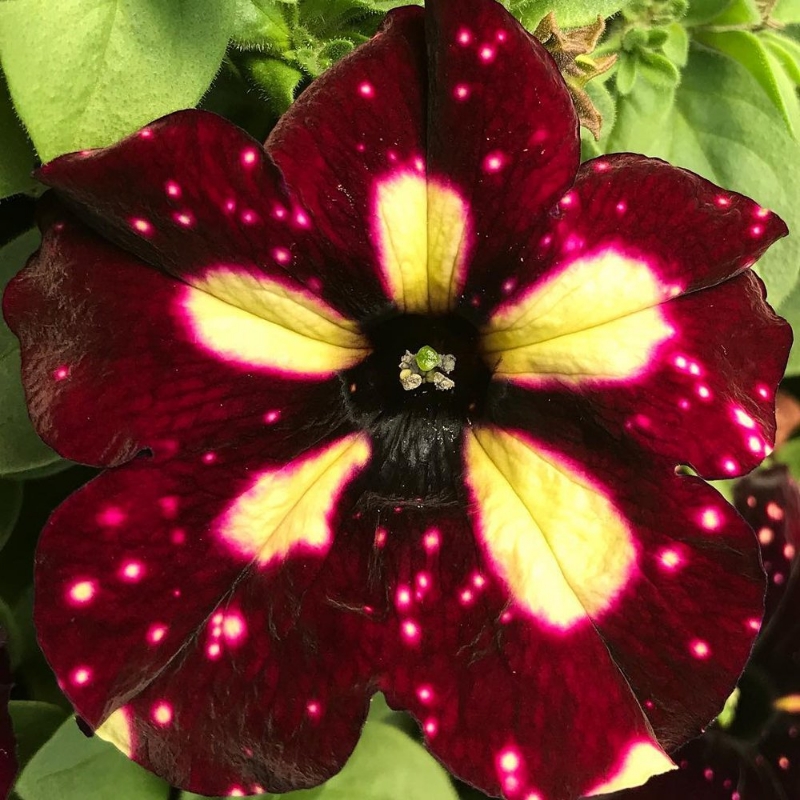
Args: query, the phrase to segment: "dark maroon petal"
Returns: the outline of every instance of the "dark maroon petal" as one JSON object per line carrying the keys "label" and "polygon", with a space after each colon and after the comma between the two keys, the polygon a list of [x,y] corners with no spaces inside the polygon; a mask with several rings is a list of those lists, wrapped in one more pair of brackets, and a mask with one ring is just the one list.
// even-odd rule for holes
{"label": "dark maroon petal", "polygon": [[346,313],[359,317],[377,313],[386,305],[368,225],[369,203],[375,174],[414,164],[424,157],[424,40],[421,9],[409,8],[391,14],[381,34],[316,81],[284,117],[269,138],[268,151],[241,130],[215,115],[198,111],[179,112],[155,122],[112,148],[63,156],[40,169],[39,178],[71,201],[91,224],[114,241],[145,259],[191,281],[196,272],[221,264],[234,265],[257,274],[282,277],[288,275]]}
{"label": "dark maroon petal", "polygon": [[466,200],[470,216],[470,263],[463,294],[467,303],[485,308],[485,291],[516,272],[519,247],[527,238],[531,228],[572,183],[579,164],[578,124],[572,101],[559,71],[549,54],[499,3],[482,0],[445,0],[428,5],[426,28],[430,69],[428,168],[431,175],[442,178]]}
{"label": "dark maroon petal", "polygon": [[[412,176],[424,181],[426,130],[426,75],[423,9],[408,6],[390,13],[375,38],[332,67],[311,85],[288,110],[271,133],[265,146],[325,242],[319,245],[346,278],[356,303],[377,294],[382,283],[379,247],[373,232],[379,213],[374,207],[378,184],[398,176]],[[415,209],[424,215],[424,209],[406,208],[406,214],[415,219]],[[319,275],[327,283],[327,273]]]}
{"label": "dark maroon petal", "polygon": [[756,532],[761,548],[763,562],[768,578],[764,623],[766,625],[775,612],[783,597],[789,582],[797,547],[800,543],[800,490],[792,478],[787,467],[782,464],[766,469],[756,471],[741,479],[734,488],[734,498],[737,509]]}
{"label": "dark maroon petal", "polygon": [[675,463],[598,422],[578,395],[510,390],[496,404],[493,421],[506,429],[526,431],[535,441],[585,470],[586,479],[603,486],[616,512],[627,524],[636,549],[635,567],[617,591],[615,602],[591,619],[641,702],[660,741],[669,749],[701,731],[723,706],[746,661],[762,616],[763,581],[753,532],[716,491],[697,478],[675,474]]}
{"label": "dark maroon petal", "polygon": [[210,454],[216,446],[257,435],[274,458],[288,460],[343,422],[335,416],[341,386],[337,378],[322,380],[283,379],[279,374],[226,359],[198,345],[195,331],[188,325],[182,298],[189,287],[102,240],[53,202],[43,211],[44,244],[27,269],[11,283],[4,297],[5,316],[22,343],[24,381],[27,388],[30,412],[41,436],[65,457],[88,464],[111,465],[124,462],[147,447],[157,459],[204,449]]}
{"label": "dark maroon petal", "polygon": [[16,753],[16,741],[8,706],[13,682],[8,655],[6,649],[6,637],[4,632],[0,629],[0,798],[5,798],[10,792],[15,780],[18,767]]}
{"label": "dark maroon petal", "polygon": [[[331,462],[336,481],[321,488],[291,483],[305,480],[303,469],[267,462],[261,440],[218,451],[214,463],[176,459],[157,466],[143,459],[105,473],[60,505],[43,533],[37,556],[35,619],[42,648],[78,714],[102,735],[174,784],[210,795],[227,795],[234,791],[281,791],[320,783],[340,768],[355,745],[373,687],[364,664],[371,650],[359,646],[337,601],[338,587],[323,575],[349,569],[346,558],[325,557],[332,543],[328,529],[338,524],[337,496],[364,462],[364,443],[352,437],[325,443],[314,452],[322,457],[334,451],[347,463]],[[261,484],[268,472],[271,476],[266,497]]]}

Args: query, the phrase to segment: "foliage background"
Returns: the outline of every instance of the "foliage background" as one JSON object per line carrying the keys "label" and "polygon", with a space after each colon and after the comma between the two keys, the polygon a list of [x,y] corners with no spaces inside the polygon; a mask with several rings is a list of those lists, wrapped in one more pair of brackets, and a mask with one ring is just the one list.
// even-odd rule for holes
{"label": "foliage background", "polygon": [[[39,242],[33,227],[34,202],[41,189],[30,175],[34,166],[66,152],[111,144],[155,118],[180,108],[198,105],[222,114],[263,140],[278,117],[314,77],[373,34],[386,10],[404,3],[391,0],[0,0],[0,289],[22,267]],[[596,52],[578,58],[587,74],[608,55],[617,56],[612,68],[585,84],[587,93],[604,119],[599,139],[582,130],[584,157],[629,150],[663,158],[749,196],[778,212],[797,233],[800,225],[800,0],[504,0],[504,4],[532,31],[551,10],[562,29],[592,24],[600,15],[607,25]],[[35,540],[52,508],[94,474],[92,469],[66,463],[40,441],[29,423],[19,376],[19,353],[16,339],[0,321],[0,623],[8,632],[16,684],[11,709],[23,769],[15,791],[21,800],[199,800],[145,772],[102,741],[83,736],[37,646],[31,620],[31,581]],[[456,784],[421,746],[415,725],[376,696],[362,741],[343,773],[318,789],[286,795],[294,800],[380,800],[480,798],[477,792]],[[777,311],[800,325],[800,234],[778,242],[757,266]],[[794,346],[784,387],[796,391],[800,374],[800,345]],[[800,447],[791,442],[775,456],[800,465]]]}

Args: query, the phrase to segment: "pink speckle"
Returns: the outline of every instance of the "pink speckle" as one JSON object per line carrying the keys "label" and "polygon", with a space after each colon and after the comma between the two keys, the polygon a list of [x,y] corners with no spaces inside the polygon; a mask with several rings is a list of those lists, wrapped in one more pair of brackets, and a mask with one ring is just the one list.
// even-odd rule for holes
{"label": "pink speckle", "polygon": [[490,45],[485,45],[479,49],[479,54],[480,60],[484,63],[491,63],[494,59],[496,55],[496,49]]}
{"label": "pink speckle", "polygon": [[465,46],[471,43],[472,39],[472,35],[470,31],[466,28],[462,28],[458,31],[457,38],[458,43]]}
{"label": "pink speckle", "polygon": [[421,590],[425,590],[429,587],[431,583],[431,579],[430,575],[426,572],[419,572],[416,576],[415,580],[417,587]]}
{"label": "pink speckle", "polygon": [[700,365],[695,362],[691,362],[689,366],[689,371],[691,375],[698,376],[701,374],[701,370]]}
{"label": "pink speckle", "polygon": [[767,516],[771,519],[775,521],[779,521],[783,520],[784,516],[784,511],[778,504],[773,501],[769,501],[766,507]]}
{"label": "pink speckle", "polygon": [[622,214],[627,211],[627,204],[623,199],[616,204],[615,208],[618,213]]}
{"label": "pink speckle", "polygon": [[306,279],[306,284],[313,292],[318,293],[322,290],[322,283],[320,279],[314,276],[313,276]]}
{"label": "pink speckle", "polygon": [[751,235],[755,237],[759,237],[763,234],[764,230],[763,226],[758,224],[751,226],[750,231]]}
{"label": "pink speckle", "polygon": [[424,724],[424,728],[425,734],[429,737],[435,736],[438,731],[438,724],[436,720],[430,717]]}
{"label": "pink speckle", "polygon": [[500,616],[500,621],[504,624],[508,624],[513,618],[511,611],[505,610]]}
{"label": "pink speckle", "polygon": [[148,139],[152,138],[153,134],[152,130],[148,128],[144,128],[138,132],[138,136],[143,139]]}
{"label": "pink speckle", "polygon": [[502,287],[502,291],[506,294],[512,292],[516,285],[516,279],[510,278],[503,282]]}
{"label": "pink speckle", "polygon": [[358,88],[359,93],[362,97],[369,98],[374,97],[375,93],[374,87],[368,82],[362,82]]}
{"label": "pink speckle", "polygon": [[678,405],[682,410],[687,410],[690,408],[690,404],[688,400],[684,398],[683,398],[679,400]]}
{"label": "pink speckle", "polygon": [[412,598],[410,589],[404,585],[397,588],[396,597],[396,605],[400,608],[407,608],[410,606]]}
{"label": "pink speckle", "polygon": [[746,623],[747,627],[752,631],[757,632],[760,630],[761,624],[761,620],[757,618],[749,618]]}
{"label": "pink speckle", "polygon": [[244,224],[254,224],[257,220],[257,216],[254,211],[250,210],[245,210],[241,215],[241,219]]}
{"label": "pink speckle", "polygon": [[784,546],[783,551],[784,557],[788,560],[792,560],[796,554],[796,549],[794,545],[788,543]]}
{"label": "pink speckle", "polygon": [[153,720],[158,724],[164,726],[169,724],[173,718],[173,710],[171,704],[164,702],[160,702],[153,706],[152,715]]}
{"label": "pink speckle", "polygon": [[507,748],[499,753],[497,759],[497,765],[500,772],[507,774],[515,772],[521,767],[521,760],[517,751],[511,748]]}
{"label": "pink speckle", "polygon": [[569,208],[575,205],[576,201],[576,196],[574,192],[569,192],[560,199],[559,203],[562,207]]}
{"label": "pink speckle", "polygon": [[423,545],[426,551],[430,553],[437,551],[440,545],[440,535],[437,529],[432,528],[425,533],[423,540]]}
{"label": "pink speckle", "polygon": [[740,408],[734,407],[732,410],[733,416],[737,423],[749,429],[754,429],[756,426],[755,420]]}
{"label": "pink speckle", "polygon": [[610,169],[610,165],[605,161],[601,160],[597,160],[592,162],[593,168],[596,172],[605,172]]}
{"label": "pink speckle", "polygon": [[120,575],[125,581],[135,582],[141,579],[144,574],[144,567],[142,563],[138,561],[132,560],[124,563],[120,571]]}
{"label": "pink speckle", "polygon": [[761,452],[763,447],[763,441],[759,437],[755,436],[749,436],[748,439],[748,447],[752,452],[757,454]]}
{"label": "pink speckle", "polygon": [[216,453],[210,451],[203,454],[201,461],[205,464],[210,464],[214,463],[217,459]]}
{"label": "pink speckle", "polygon": [[730,206],[731,201],[727,196],[723,195],[718,195],[715,199],[715,203],[720,207],[726,207]]}
{"label": "pink speckle", "polygon": [[221,647],[218,642],[213,642],[208,645],[207,650],[207,654],[210,659],[215,659],[219,657],[221,653]]}
{"label": "pink speckle", "polygon": [[770,210],[762,207],[759,207],[756,212],[756,216],[763,219],[770,215]]}
{"label": "pink speckle", "polygon": [[233,199],[229,199],[225,202],[224,207],[225,211],[230,214],[234,213],[236,209],[236,201]]}
{"label": "pink speckle", "polygon": [[167,518],[172,519],[177,515],[178,509],[178,497],[171,495],[161,497],[158,502],[163,515]]}
{"label": "pink speckle", "polygon": [[429,703],[433,698],[433,691],[431,687],[427,685],[417,687],[417,696],[421,702],[425,703]]}
{"label": "pink speckle", "polygon": [[693,641],[690,645],[690,650],[694,657],[700,660],[705,660],[709,658],[711,653],[710,647],[707,642],[698,639]]}
{"label": "pink speckle", "polygon": [[126,519],[126,515],[118,506],[109,506],[97,515],[97,521],[101,526],[112,527],[119,527]]}
{"label": "pink speckle", "polygon": [[701,384],[697,388],[697,393],[700,398],[706,400],[710,399],[711,395],[710,389],[706,386]]}
{"label": "pink speckle", "polygon": [[358,143],[356,147],[357,152],[362,153],[364,153],[366,149],[366,145],[363,143]]}
{"label": "pink speckle", "polygon": [[54,380],[60,381],[66,379],[69,375],[69,368],[66,366],[61,366],[56,369],[53,373]]}
{"label": "pink speckle", "polygon": [[665,549],[660,552],[658,559],[662,567],[669,571],[675,571],[681,563],[681,557],[675,550],[669,549]]}
{"label": "pink speckle", "polygon": [[551,234],[547,234],[542,238],[540,243],[542,247],[546,247],[550,245],[552,241],[552,237],[553,238]]}
{"label": "pink speckle", "polygon": [[184,227],[189,227],[193,225],[194,219],[192,215],[188,212],[181,212],[174,215],[174,220],[180,225]]}
{"label": "pink speckle", "polygon": [[474,598],[473,592],[469,589],[465,589],[460,592],[459,597],[462,605],[470,605]]}
{"label": "pink speckle", "polygon": [[321,713],[321,708],[320,703],[314,700],[310,700],[306,705],[306,710],[309,717],[314,718],[318,718]]}
{"label": "pink speckle", "polygon": [[170,537],[173,544],[178,545],[184,544],[186,540],[186,535],[185,531],[181,528],[176,528],[172,530]]}
{"label": "pink speckle", "polygon": [[718,530],[722,523],[722,518],[718,510],[714,508],[707,508],[701,512],[700,521],[703,528],[707,530]]}
{"label": "pink speckle", "polygon": [[275,409],[268,411],[264,416],[264,422],[271,425],[275,423],[279,420],[281,413],[279,409]]}
{"label": "pink speckle", "polygon": [[85,667],[79,667],[72,672],[71,677],[72,683],[76,685],[85,685],[90,681],[91,675],[91,671]]}
{"label": "pink speckle", "polygon": [[790,765],[789,759],[785,756],[781,756],[778,760],[778,764],[781,769],[785,771],[789,769]]}
{"label": "pink speckle", "polygon": [[167,181],[165,188],[167,195],[172,198],[179,198],[181,195],[181,189],[178,183],[174,181]]}
{"label": "pink speckle", "polygon": [[167,632],[167,626],[160,624],[154,624],[149,629],[147,633],[147,641],[151,644],[155,645],[163,640]]}
{"label": "pink speckle", "polygon": [[507,39],[507,32],[501,29],[496,32],[495,37],[498,42],[505,42]]}
{"label": "pink speckle", "polygon": [[418,624],[411,620],[407,620],[402,623],[401,628],[403,638],[408,642],[417,642],[420,638],[420,629]]}
{"label": "pink speckle", "polygon": [[423,158],[419,157],[415,157],[413,161],[415,170],[421,174],[425,172],[425,162]]}
{"label": "pink speckle", "polygon": [[89,580],[83,580],[75,582],[70,588],[68,593],[70,600],[74,603],[82,605],[91,601],[96,593],[96,582]]}
{"label": "pink speckle", "polygon": [[505,165],[505,158],[503,154],[499,152],[495,152],[486,156],[483,161],[483,170],[490,173],[496,173],[502,170]]}
{"label": "pink speckle", "polygon": [[385,545],[387,538],[387,532],[384,528],[378,527],[375,534],[374,541],[374,546],[377,548],[381,548]]}
{"label": "pink speckle", "polygon": [[774,539],[774,533],[772,529],[766,526],[762,526],[759,530],[757,535],[760,543],[763,545],[769,545]]}
{"label": "pink speckle", "polygon": [[305,212],[301,210],[297,210],[294,215],[295,222],[299,227],[304,228],[309,228],[311,224],[310,219]]}
{"label": "pink speckle", "polygon": [[470,89],[468,85],[464,84],[460,84],[455,87],[454,92],[454,96],[459,100],[465,100],[469,97],[470,93]]}
{"label": "pink speckle", "polygon": [[258,154],[256,149],[252,148],[248,148],[243,150],[241,156],[241,162],[245,167],[253,166],[256,162],[258,158]]}
{"label": "pink speckle", "polygon": [[483,588],[486,584],[486,580],[484,576],[479,573],[473,573],[472,580],[473,586],[479,589]]}
{"label": "pink speckle", "polygon": [[283,264],[287,264],[291,259],[291,255],[289,251],[285,248],[275,248],[272,252],[273,257],[278,263]]}
{"label": "pink speckle", "polygon": [[153,231],[153,227],[150,222],[142,218],[134,218],[130,223],[134,230],[144,235],[151,235]]}
{"label": "pink speckle", "polygon": [[225,638],[228,642],[233,643],[241,641],[244,637],[246,633],[246,627],[244,619],[239,613],[228,613],[224,618],[222,625],[222,631]]}
{"label": "pink speckle", "polygon": [[273,216],[277,219],[285,219],[287,215],[287,211],[282,205],[276,204],[273,208]]}
{"label": "pink speckle", "polygon": [[736,461],[730,458],[728,458],[722,461],[722,466],[725,471],[730,474],[734,474],[739,471],[739,467]]}
{"label": "pink speckle", "polygon": [[757,390],[758,395],[764,399],[768,399],[770,397],[768,388],[762,385],[762,386],[757,387],[756,392]]}

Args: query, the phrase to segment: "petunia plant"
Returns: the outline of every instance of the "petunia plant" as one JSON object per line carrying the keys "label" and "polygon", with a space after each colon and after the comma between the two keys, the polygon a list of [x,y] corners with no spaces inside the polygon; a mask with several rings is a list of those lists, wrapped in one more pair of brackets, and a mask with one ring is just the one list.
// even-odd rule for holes
{"label": "petunia plant", "polygon": [[[645,798],[713,790],[732,800],[773,800],[736,789],[765,758],[794,781],[783,722],[800,708],[790,673],[797,645],[790,614],[796,497],[784,471],[757,473],[737,490],[737,512],[709,482],[745,476],[771,454],[775,439],[775,396],[792,344],[791,327],[767,304],[767,290],[791,299],[798,266],[756,264],[788,227],[763,201],[656,158],[611,150],[620,136],[636,136],[637,91],[657,74],[675,75],[661,121],[678,108],[682,66],[705,57],[727,14],[670,2],[630,5],[604,23],[587,4],[428,0],[424,6],[337,0],[324,15],[318,1],[220,3],[218,23],[189,14],[195,25],[212,25],[219,80],[199,108],[181,108],[203,83],[197,74],[172,98],[167,87],[144,125],[142,94],[95,130],[91,107],[108,108],[115,94],[99,81],[84,119],[62,129],[57,113],[33,125],[43,94],[26,82],[24,66],[42,57],[33,31],[26,52],[4,41],[35,0],[0,8],[0,54],[11,97],[39,150],[37,234],[23,234],[32,258],[9,282],[2,299],[9,341],[19,343],[25,399],[45,469],[58,457],[102,471],[58,505],[37,540],[32,620],[21,592],[13,606],[35,661],[34,632],[57,686],[47,698],[71,707],[88,745],[69,719],[24,770],[15,790],[25,800],[62,793],[65,768],[103,757],[99,792],[114,790],[113,770],[125,768],[141,797],[241,796],[315,789],[370,799],[371,784],[444,798],[472,791],[513,800],[569,800],[598,795]],[[761,689],[778,744],[740,748],[748,706]],[[394,750],[416,782],[376,777],[381,756]],[[288,107],[262,142],[254,118]],[[22,699],[38,701],[40,682],[20,668]],[[9,550],[31,541],[25,509]],[[6,471],[14,494],[36,464]],[[235,44],[223,61],[218,36]],[[791,137],[784,121],[768,135]],[[779,10],[760,9],[759,26]]]}

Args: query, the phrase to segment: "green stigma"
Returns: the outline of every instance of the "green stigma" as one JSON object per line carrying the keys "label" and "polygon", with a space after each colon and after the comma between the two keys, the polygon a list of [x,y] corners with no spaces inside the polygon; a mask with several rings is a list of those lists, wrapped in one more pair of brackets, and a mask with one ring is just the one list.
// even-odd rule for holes
{"label": "green stigma", "polygon": [[721,728],[726,729],[730,728],[735,719],[741,690],[737,687],[727,699],[723,709],[717,717],[717,721]]}
{"label": "green stigma", "polygon": [[440,364],[440,355],[431,347],[426,345],[419,349],[415,357],[416,362],[420,370],[424,373],[430,371]]}

